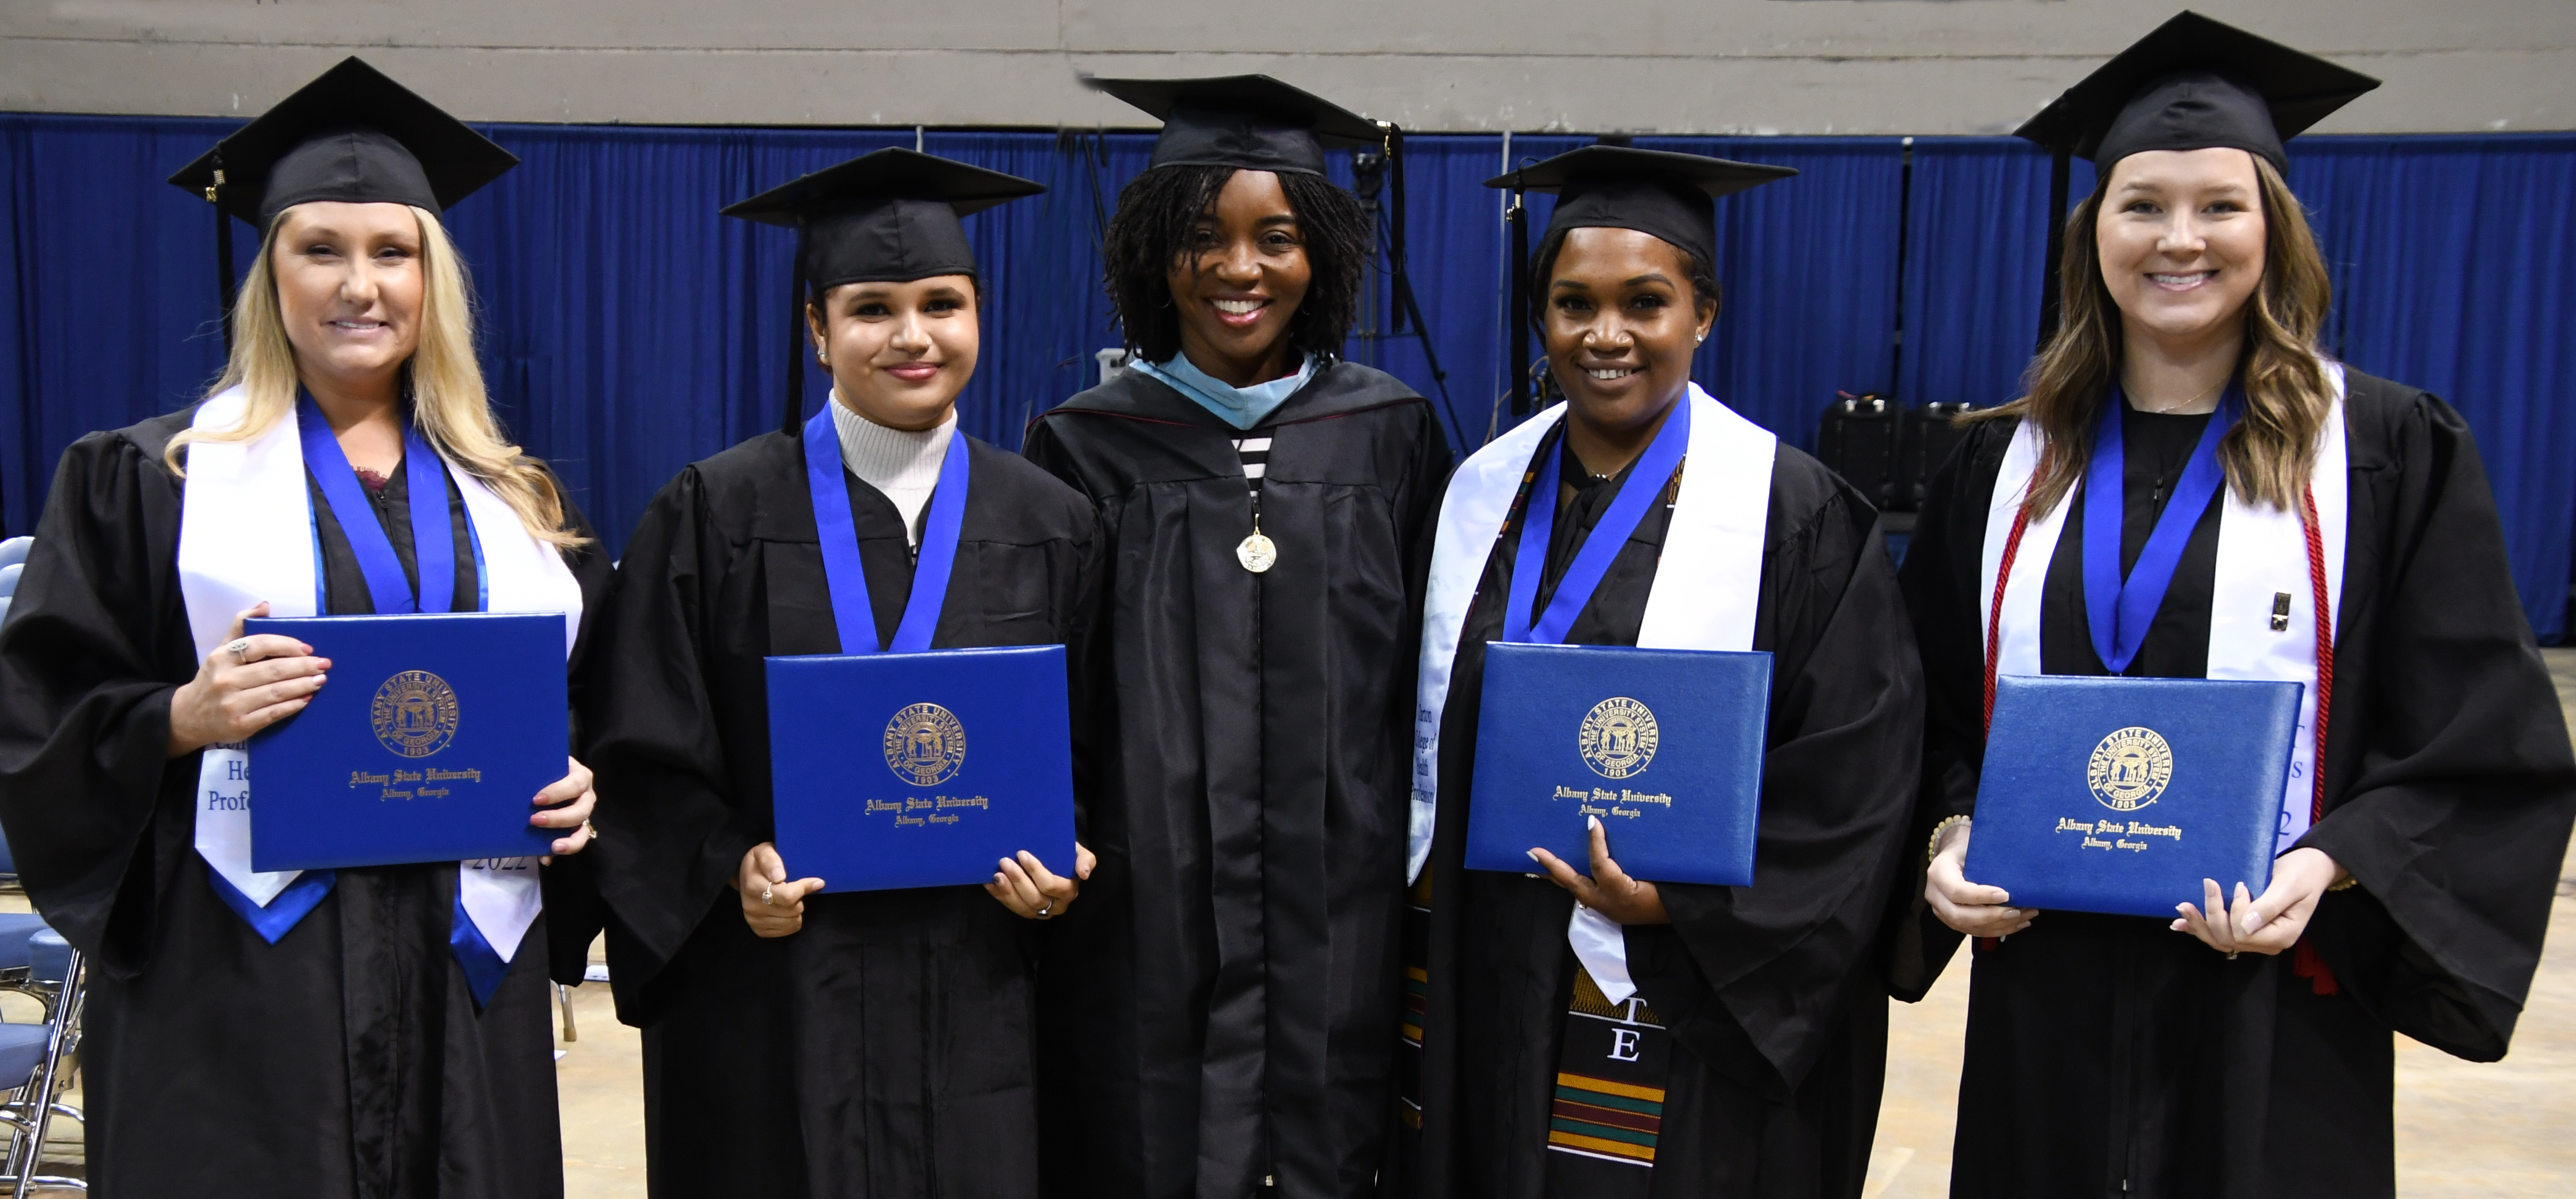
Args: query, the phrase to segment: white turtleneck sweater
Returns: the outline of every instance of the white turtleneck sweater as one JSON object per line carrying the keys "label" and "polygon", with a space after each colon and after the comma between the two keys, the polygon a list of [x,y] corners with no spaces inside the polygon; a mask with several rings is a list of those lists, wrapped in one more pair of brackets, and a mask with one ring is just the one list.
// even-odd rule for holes
{"label": "white turtleneck sweater", "polygon": [[875,423],[841,401],[835,388],[830,403],[845,465],[851,472],[889,498],[903,517],[909,544],[917,551],[922,533],[921,517],[936,487],[957,418],[953,407],[939,426],[923,431],[898,430]]}

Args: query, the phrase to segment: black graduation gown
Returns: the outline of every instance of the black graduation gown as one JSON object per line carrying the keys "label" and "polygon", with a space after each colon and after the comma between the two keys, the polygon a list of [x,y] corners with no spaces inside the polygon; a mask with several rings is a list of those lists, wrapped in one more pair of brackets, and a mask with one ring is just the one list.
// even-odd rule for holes
{"label": "black graduation gown", "polygon": [[[219,899],[192,839],[200,754],[166,757],[171,694],[198,669],[175,569],[183,483],[162,465],[162,449],[193,418],[194,408],[79,440],[64,453],[0,647],[0,817],[31,899],[52,925],[92,957],[84,1045],[89,1176],[99,1196],[548,1197],[563,1193],[548,983],[549,923],[540,915],[489,1006],[479,1013],[448,945],[458,872],[449,864],[340,870],[331,894],[272,946]],[[355,558],[315,484],[308,484],[319,519],[327,610],[342,615],[374,610]],[[456,610],[474,609],[478,582],[462,504],[450,480]],[[416,574],[403,471],[395,472],[377,506],[405,572]],[[566,553],[591,611],[606,589],[609,563],[590,548]],[[548,898],[563,892],[557,867],[546,868]]]}
{"label": "black graduation gown", "polygon": [[[1902,841],[1919,754],[1921,689],[1911,636],[1873,508],[1816,460],[1784,444],[1774,460],[1753,647],[1775,655],[1753,887],[1658,884],[1672,924],[1625,929],[1632,980],[1674,1037],[1650,1193],[1658,1197],[1857,1196],[1866,1172],[1884,1074],[1886,1012],[1879,952],[1881,921]],[[1441,725],[1439,818],[1433,848],[1418,1182],[1420,1199],[1536,1199],[1547,1192],[1549,1118],[1576,964],[1566,940],[1574,899],[1542,876],[1463,870],[1486,642],[1499,638],[1517,552],[1523,495],[1492,552],[1464,626]],[[1670,488],[1625,544],[1566,637],[1570,644],[1635,645],[1672,513]],[[1589,489],[1565,511],[1541,581],[1542,606],[1581,545],[1571,530],[1591,528],[1635,467],[1610,485]]]}
{"label": "black graduation gown", "polygon": [[[2503,1056],[2536,963],[2576,805],[2576,773],[2560,708],[2510,580],[2496,511],[2466,423],[2437,397],[2353,371],[2347,374],[2350,518],[2324,770],[2326,815],[2299,843],[2328,852],[2360,885],[2324,896],[2307,932],[2333,982],[2297,975],[2293,955],[2223,957],[2161,920],[2043,912],[2028,931],[1979,946],[1974,961],[1952,1194],[1963,1196],[2361,1196],[2394,1194],[2392,1029],[2472,1061]],[[1945,816],[1972,812],[1981,757],[1982,626],[1988,600],[1979,577],[1986,514],[2013,422],[1979,425],[1933,482],[1902,577],[1921,640],[1930,698],[1918,835]],[[2129,675],[2204,676],[2221,500],[2200,519]],[[2081,526],[2071,516],[2042,584],[2042,668],[2053,674],[2103,674],[2089,641],[2081,587]],[[1926,992],[1958,943],[1921,901],[1924,857],[1908,856],[1892,990],[1908,1001]],[[2127,504],[2124,557],[2143,541],[2153,510]]]}
{"label": "black graduation gown", "polygon": [[[1248,435],[1138,371],[1081,394],[1033,422],[1023,452],[1098,505],[1110,564],[1100,636],[1103,788],[1089,827],[1101,863],[1083,902],[1053,927],[1042,985],[1050,1193],[1137,1199],[1246,1195],[1270,1178],[1278,1194],[1308,1199],[1367,1193],[1382,1163],[1398,1007],[1397,946],[1409,801],[1410,729],[1423,581],[1448,450],[1429,404],[1392,377],[1356,363],[1330,362]],[[1270,437],[1260,528],[1278,547],[1277,567],[1255,576],[1235,556],[1253,521],[1234,437]]]}
{"label": "black graduation gown", "polygon": [[[597,877],[612,912],[609,962],[621,1019],[643,1029],[650,1189],[655,1196],[974,1197],[1034,1193],[1037,1176],[1030,975],[1036,929],[975,886],[811,896],[801,931],[781,939],[755,937],[730,886],[748,849],[773,837],[765,656],[840,652],[799,437],[772,432],[686,468],[654,499],[628,545],[606,620],[584,725],[603,796]],[[1015,457],[970,439],[969,495],[949,589],[931,644],[938,648],[1064,643],[1083,625],[1096,566],[1095,515],[1077,494]],[[888,498],[844,470],[879,637],[891,639],[910,593],[913,565],[901,515]]]}

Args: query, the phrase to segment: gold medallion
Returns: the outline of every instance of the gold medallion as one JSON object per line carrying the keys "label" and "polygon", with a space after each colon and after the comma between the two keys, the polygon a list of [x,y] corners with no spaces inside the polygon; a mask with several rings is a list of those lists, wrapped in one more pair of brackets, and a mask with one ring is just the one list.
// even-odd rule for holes
{"label": "gold medallion", "polygon": [[1256,526],[1256,531],[1239,543],[1236,551],[1239,562],[1248,571],[1256,574],[1265,573],[1275,565],[1277,558],[1275,543],[1258,531]]}

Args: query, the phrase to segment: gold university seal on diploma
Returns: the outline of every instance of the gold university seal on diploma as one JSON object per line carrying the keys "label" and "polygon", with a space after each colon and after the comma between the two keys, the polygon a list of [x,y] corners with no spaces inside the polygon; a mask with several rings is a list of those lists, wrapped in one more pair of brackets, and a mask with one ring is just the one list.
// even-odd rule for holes
{"label": "gold university seal on diploma", "polygon": [[2099,803],[2115,811],[2130,811],[2154,804],[2171,779],[2173,764],[2171,750],[2165,739],[2151,729],[2133,726],[2117,730],[2104,738],[2093,751],[2088,770],[2088,786]]}
{"label": "gold university seal on diploma", "polygon": [[953,777],[962,766],[966,753],[966,737],[961,723],[947,708],[931,703],[917,703],[898,711],[885,728],[883,744],[885,760],[891,770],[913,786],[932,787]]}
{"label": "gold university seal on diploma", "polygon": [[1606,778],[1627,779],[1644,770],[1651,763],[1659,744],[1659,726],[1653,713],[1643,703],[1628,697],[1614,697],[1596,704],[1582,721],[1578,734],[1578,750],[1589,767]]}
{"label": "gold university seal on diploma", "polygon": [[379,740],[389,751],[409,759],[434,755],[450,743],[458,726],[459,704],[455,691],[442,678],[427,671],[398,672],[379,687],[372,702],[372,727]]}

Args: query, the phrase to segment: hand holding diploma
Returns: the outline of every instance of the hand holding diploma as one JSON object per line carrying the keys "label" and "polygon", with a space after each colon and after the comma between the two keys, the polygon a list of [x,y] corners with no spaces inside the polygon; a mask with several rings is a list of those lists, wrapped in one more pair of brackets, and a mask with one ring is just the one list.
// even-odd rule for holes
{"label": "hand holding diploma", "polygon": [[177,689],[170,701],[168,756],[174,759],[209,745],[242,742],[253,734],[302,710],[325,682],[331,661],[313,656],[312,647],[292,638],[275,635],[243,636],[244,619],[269,616],[269,605],[264,602],[235,616],[227,642],[206,655],[195,678]]}
{"label": "hand holding diploma", "polygon": [[572,855],[580,852],[596,836],[590,821],[597,800],[591,771],[576,759],[567,757],[569,771],[565,777],[541,790],[532,801],[540,810],[531,815],[529,822],[534,827],[574,829],[570,835],[557,838],[552,843],[552,854],[540,858],[541,862],[551,864],[553,855]]}
{"label": "hand holding diploma", "polygon": [[783,937],[800,931],[804,912],[803,899],[824,886],[824,879],[808,877],[789,883],[783,861],[773,844],[765,841],[753,847],[744,857],[734,885],[739,893],[747,922],[757,936],[765,938]]}
{"label": "hand holding diploma", "polygon": [[2345,875],[2341,867],[2324,851],[2302,847],[2276,858],[2269,886],[2261,896],[2253,897],[2244,883],[2236,883],[2232,910],[2215,880],[2205,879],[2205,909],[2186,902],[2176,906],[2181,915],[2170,925],[2174,931],[2189,933],[2215,949],[2232,955],[2246,950],[2272,956],[2292,947],[2298,941],[2322,894]]}
{"label": "hand holding diploma", "polygon": [[1022,850],[1012,859],[1001,859],[993,881],[984,885],[988,893],[1022,918],[1044,920],[1060,914],[1078,897],[1080,881],[1088,878],[1096,866],[1096,856],[1077,841],[1073,878],[1060,877],[1050,872],[1034,854]]}
{"label": "hand holding diploma", "polygon": [[1964,876],[1963,865],[1971,834],[1971,822],[1963,819],[1945,831],[1927,869],[1926,898],[1938,918],[1950,929],[1974,937],[2001,937],[2027,929],[2037,912],[2009,906],[2010,895],[2001,888],[1970,883]]}
{"label": "hand holding diploma", "polygon": [[1629,878],[1608,855],[1605,829],[1597,817],[1588,818],[1591,876],[1578,875],[1571,867],[1546,849],[1532,848],[1528,855],[1544,867],[1553,883],[1574,894],[1579,902],[1619,924],[1666,924],[1671,922],[1654,883]]}

